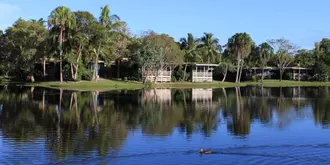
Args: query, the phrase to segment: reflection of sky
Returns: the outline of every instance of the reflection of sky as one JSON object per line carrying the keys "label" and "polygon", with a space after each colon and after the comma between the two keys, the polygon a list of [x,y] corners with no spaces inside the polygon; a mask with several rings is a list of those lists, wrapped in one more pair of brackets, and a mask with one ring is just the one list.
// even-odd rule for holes
{"label": "reflection of sky", "polygon": [[[261,153],[265,152],[270,155],[279,154],[289,155],[289,151],[294,151],[299,150],[305,154],[321,153],[320,156],[329,150],[322,148],[313,148],[313,146],[325,146],[330,142],[328,138],[330,134],[330,129],[323,129],[321,125],[315,125],[312,107],[304,105],[304,107],[297,110],[292,106],[289,110],[281,111],[275,109],[271,109],[272,115],[271,121],[265,124],[261,123],[258,119],[251,119],[250,128],[250,133],[243,138],[234,136],[227,128],[227,123],[233,123],[232,116],[224,117],[222,112],[218,113],[219,122],[216,130],[212,132],[210,136],[206,137],[200,130],[196,131],[188,138],[185,133],[180,132],[179,128],[174,128],[172,132],[167,136],[161,136],[146,134],[143,133],[142,128],[138,128],[130,131],[126,139],[120,139],[124,142],[119,153],[111,153],[107,156],[103,158],[99,157],[96,149],[87,153],[76,153],[65,157],[64,163],[73,164],[80,164],[84,163],[99,164],[94,161],[104,162],[114,164],[155,164],[155,163],[171,161],[175,164],[182,161],[182,164],[196,164],[205,159],[198,156],[198,149],[202,147],[205,148],[210,148],[214,151],[223,152],[231,152],[235,151],[253,153],[251,152]],[[39,139],[27,142],[18,142],[7,137],[2,136],[2,131],[0,128],[0,161],[11,162],[17,158],[21,161],[16,163],[29,164],[40,164],[58,160],[57,159],[55,152],[46,147],[44,139]],[[209,161],[213,162],[222,158],[226,161],[229,159],[237,160],[238,155],[228,155],[224,157],[217,155],[214,158],[212,154]],[[240,157],[241,162],[248,161],[251,157],[244,158]],[[260,160],[264,162],[273,158],[266,157]],[[325,155],[325,158],[330,158],[330,155]],[[56,105],[56,112],[60,109]],[[280,158],[274,158],[275,162]],[[298,147],[304,145],[308,147]],[[186,152],[187,156],[183,156]],[[101,101],[101,98],[96,101]],[[252,157],[257,157],[253,154]]]}
{"label": "reflection of sky", "polygon": [[330,130],[326,130],[319,127],[315,126],[312,114],[309,108],[307,108],[300,111],[299,113],[291,111],[288,115],[291,119],[288,125],[283,128],[279,128],[276,123],[283,119],[274,114],[271,124],[262,124],[257,121],[251,124],[251,133],[245,137],[247,138],[232,137],[234,136],[228,132],[226,122],[221,121],[216,131],[213,132],[211,136],[207,138],[201,133],[194,133],[189,140],[187,139],[185,134],[181,133],[176,128],[171,135],[162,137],[149,135],[144,135],[140,129],[134,131],[129,134],[128,139],[124,145],[121,154],[130,154],[158,152],[185,151],[198,150],[200,147],[216,149],[223,149],[235,146],[262,146],[266,145],[269,146],[292,145],[317,144],[322,144],[328,142]]}
{"label": "reflection of sky", "polygon": [[[152,163],[159,162],[180,162],[194,164],[206,161],[213,161],[221,159],[221,155],[216,155],[212,158],[208,157],[208,159],[204,160],[198,156],[198,149],[201,147],[206,148],[210,148],[214,151],[223,152],[232,152],[276,155],[277,154],[297,156],[297,161],[304,159],[303,153],[312,157],[307,161],[311,161],[317,154],[324,156],[324,159],[328,159],[329,155],[321,155],[325,154],[324,148],[317,147],[326,145],[329,141],[330,130],[326,130],[314,125],[313,117],[310,110],[304,109],[298,114],[290,114],[292,121],[285,128],[280,128],[275,125],[268,125],[262,124],[258,121],[251,123],[251,133],[245,138],[234,138],[227,130],[226,122],[221,121],[217,129],[208,139],[203,134],[195,132],[191,138],[187,139],[185,134],[179,133],[178,129],[175,129],[172,134],[163,137],[157,136],[144,135],[140,129],[131,132],[119,155],[128,157],[118,158],[110,162],[116,164],[133,164],[137,161],[148,162]],[[242,157],[238,155],[225,155],[224,161],[236,161],[235,159],[239,158],[241,164],[246,159],[251,159],[251,157]],[[268,157],[261,156],[260,161],[265,162],[291,161],[284,158]],[[142,153],[160,153],[154,156],[147,154],[140,157],[128,156],[131,155],[138,155]],[[277,122],[277,119],[271,122]],[[252,155],[252,157],[258,157]],[[272,117],[277,118],[277,116]]]}
{"label": "reflection of sky", "polygon": [[0,135],[0,146],[1,150],[0,155],[0,162],[3,164],[13,164],[11,163],[18,164],[45,164],[56,160],[56,155],[48,150],[45,145],[45,140],[43,139],[37,139],[33,141],[23,142],[19,142],[15,141],[12,139],[5,138],[4,139],[2,135]]}

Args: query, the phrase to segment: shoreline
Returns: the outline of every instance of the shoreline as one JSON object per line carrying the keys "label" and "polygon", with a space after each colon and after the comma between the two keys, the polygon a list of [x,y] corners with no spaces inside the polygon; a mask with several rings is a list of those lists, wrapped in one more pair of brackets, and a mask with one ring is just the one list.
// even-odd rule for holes
{"label": "shoreline", "polygon": [[[61,83],[57,82],[39,82],[31,83],[19,82],[1,81],[0,85],[18,85],[30,87],[40,87],[54,89],[58,89],[80,91],[90,91],[97,90],[101,91],[122,90],[127,90],[142,89],[146,87],[144,84],[138,82],[134,82],[114,80],[101,80],[97,81],[89,81],[69,82],[65,82]],[[285,80],[281,81],[277,80],[265,80],[264,83],[258,82],[253,82],[249,81],[240,83],[226,82],[215,81],[210,83],[203,83],[181,82],[175,82],[169,83],[155,84],[150,88],[220,88],[243,87],[252,86],[275,87],[315,87],[330,86],[330,82],[323,82],[301,81],[297,81]]]}

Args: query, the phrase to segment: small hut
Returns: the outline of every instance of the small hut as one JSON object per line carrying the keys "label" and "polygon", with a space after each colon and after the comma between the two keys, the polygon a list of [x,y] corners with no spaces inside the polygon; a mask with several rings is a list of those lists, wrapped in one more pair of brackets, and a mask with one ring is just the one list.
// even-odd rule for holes
{"label": "small hut", "polygon": [[213,80],[213,72],[214,68],[218,66],[218,64],[192,64],[191,67],[191,81],[194,82],[212,82]]}
{"label": "small hut", "polygon": [[143,74],[145,79],[147,80],[145,81],[158,82],[171,82],[172,72],[172,68],[170,67],[168,67],[165,69],[158,70],[158,74],[157,71],[150,71],[150,74],[146,77],[145,78],[145,74]]}

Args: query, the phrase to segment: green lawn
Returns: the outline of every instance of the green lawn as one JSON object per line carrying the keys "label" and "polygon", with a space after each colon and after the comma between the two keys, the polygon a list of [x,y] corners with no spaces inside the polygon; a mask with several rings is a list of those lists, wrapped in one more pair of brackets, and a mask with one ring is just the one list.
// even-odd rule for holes
{"label": "green lawn", "polygon": [[27,84],[29,86],[37,86],[53,88],[57,88],[73,90],[86,91],[96,90],[107,91],[112,90],[131,89],[139,89],[144,87],[144,85],[140,83],[126,82],[122,81],[106,80],[101,80],[97,81],[90,81],[70,82],[65,82],[61,83],[57,82],[46,82]]}
{"label": "green lawn", "polygon": [[167,83],[159,84],[155,84],[155,87],[158,88],[212,88],[233,87],[244,86],[248,85],[244,82],[238,84],[230,82],[226,82],[214,81],[210,83],[205,82],[201,83],[183,82]]}
{"label": "green lawn", "polygon": [[247,83],[249,85],[262,85],[266,87],[286,87],[303,86],[308,86],[312,87],[319,86],[330,86],[330,82],[326,82],[310,81],[301,81],[283,80],[282,81],[276,80],[264,80],[263,84],[260,83],[262,82],[244,82]]}
{"label": "green lawn", "polygon": [[144,85],[140,83],[128,82],[123,81],[105,80],[100,80],[98,81],[90,81],[70,82],[65,82],[61,83],[57,82],[45,82],[27,83],[19,82],[1,81],[2,86],[3,85],[10,84],[14,84],[28,86],[41,87],[59,89],[59,88],[68,90],[87,91],[97,90],[104,91],[116,90],[127,89],[139,89],[144,87]]}
{"label": "green lawn", "polygon": [[[109,80],[90,81],[70,82],[65,82],[61,83],[57,82],[40,82],[34,83],[14,82],[7,79],[2,78],[0,85],[4,85],[8,84],[40,87],[51,88],[59,89],[59,88],[68,90],[87,91],[97,90],[102,91],[118,90],[127,89],[140,89],[146,87],[142,83],[132,82],[119,81]],[[156,84],[152,87],[159,88],[216,88],[246,86],[255,86],[262,85],[265,87],[282,87],[305,86],[330,86],[330,82],[323,82],[293,81],[285,80],[281,81],[277,80],[265,80],[263,84],[260,82],[243,82],[238,84],[230,82],[225,82],[215,81],[211,83],[203,83],[181,82]]]}

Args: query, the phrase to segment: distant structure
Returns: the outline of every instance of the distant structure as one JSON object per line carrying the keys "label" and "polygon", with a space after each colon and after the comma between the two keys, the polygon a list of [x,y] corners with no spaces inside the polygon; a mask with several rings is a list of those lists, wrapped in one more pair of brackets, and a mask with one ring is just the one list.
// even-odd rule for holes
{"label": "distant structure", "polygon": [[192,64],[191,67],[191,81],[194,82],[212,82],[213,80],[213,72],[214,68],[218,66],[218,64]]}
{"label": "distant structure", "polygon": [[[190,76],[189,80],[192,82],[212,82],[213,80],[213,72],[214,68],[218,66],[218,64],[184,64],[187,65],[187,70],[190,74]],[[146,76],[142,77],[144,78],[148,81],[161,83],[166,82],[171,82],[172,80],[172,73],[173,69],[172,67],[168,67],[157,72],[158,71],[150,71],[150,73]]]}

